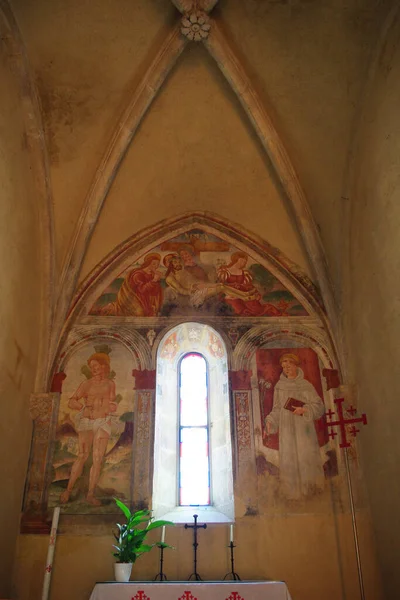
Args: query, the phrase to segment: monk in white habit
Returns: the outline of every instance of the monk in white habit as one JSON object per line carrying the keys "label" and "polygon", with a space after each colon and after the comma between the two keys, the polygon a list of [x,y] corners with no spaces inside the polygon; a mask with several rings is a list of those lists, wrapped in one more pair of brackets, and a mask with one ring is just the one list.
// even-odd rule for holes
{"label": "monk in white habit", "polygon": [[279,460],[280,480],[283,492],[288,499],[296,499],[312,494],[324,488],[324,473],[319,444],[314,422],[325,414],[324,405],[312,384],[304,378],[304,373],[299,366],[300,360],[296,354],[287,353],[280,357],[282,372],[280,378],[275,387],[272,411],[268,415],[265,420],[267,436],[279,430]]}

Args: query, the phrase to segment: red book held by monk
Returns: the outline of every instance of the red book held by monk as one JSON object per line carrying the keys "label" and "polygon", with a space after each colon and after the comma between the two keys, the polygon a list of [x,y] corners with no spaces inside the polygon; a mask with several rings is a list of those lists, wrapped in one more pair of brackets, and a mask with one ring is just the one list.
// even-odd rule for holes
{"label": "red book held by monk", "polygon": [[291,397],[289,397],[286,402],[284,406],[284,408],[292,412],[294,412],[295,409],[299,407],[303,407],[306,403],[302,401]]}

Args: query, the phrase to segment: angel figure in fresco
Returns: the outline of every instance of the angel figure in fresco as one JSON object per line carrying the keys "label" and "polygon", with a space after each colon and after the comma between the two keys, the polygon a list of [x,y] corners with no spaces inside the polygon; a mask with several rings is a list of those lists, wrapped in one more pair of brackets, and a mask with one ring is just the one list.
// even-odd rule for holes
{"label": "angel figure in fresco", "polygon": [[90,470],[87,502],[94,506],[100,506],[101,502],[93,496],[99,479],[102,465],[112,427],[112,415],[118,409],[115,400],[115,383],[109,378],[110,372],[110,359],[108,354],[101,352],[96,352],[90,356],[87,362],[92,376],[82,383],[69,400],[68,407],[78,411],[74,418],[74,422],[78,437],[78,456],[72,466],[67,488],[60,496],[60,501],[63,505],[68,502],[75,483],[82,473],[86,462],[92,449],[93,464]]}
{"label": "angel figure in fresco", "polygon": [[281,315],[281,311],[272,304],[261,302],[261,295],[253,283],[253,277],[249,271],[245,269],[248,261],[248,257],[246,253],[238,251],[232,254],[231,259],[229,264],[220,266],[217,273],[219,281],[224,284],[225,302],[232,307],[236,315],[245,316],[277,316]]}
{"label": "angel figure in fresco", "polygon": [[287,498],[294,499],[309,495],[324,488],[324,472],[316,430],[313,422],[322,417],[325,411],[324,404],[311,383],[305,379],[303,371],[300,367],[300,359],[295,353],[284,353],[279,360],[282,370],[279,380],[275,386],[272,411],[265,418],[265,428],[266,436],[279,432],[279,475],[282,488]]}
{"label": "angel figure in fresco", "polygon": [[161,259],[160,253],[150,253],[144,257],[143,263],[140,267],[132,269],[125,278],[118,292],[116,301],[106,305],[101,309],[100,314],[105,315],[132,316],[158,316],[163,300],[163,291],[160,282],[162,277],[162,273],[158,271]]}

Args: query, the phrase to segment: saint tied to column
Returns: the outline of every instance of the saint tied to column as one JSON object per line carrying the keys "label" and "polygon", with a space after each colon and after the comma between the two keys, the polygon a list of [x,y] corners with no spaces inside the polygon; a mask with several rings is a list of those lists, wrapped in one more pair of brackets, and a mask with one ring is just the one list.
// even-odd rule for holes
{"label": "saint tied to column", "polygon": [[279,432],[279,474],[283,492],[288,499],[295,499],[312,494],[324,488],[324,472],[316,430],[313,422],[322,417],[325,411],[323,403],[312,384],[304,378],[304,374],[300,366],[300,359],[295,353],[286,353],[281,356],[279,360],[282,370],[279,381],[275,385],[272,411],[265,418],[265,436]]}
{"label": "saint tied to column", "polygon": [[113,415],[117,409],[115,383],[110,377],[110,356],[104,352],[96,352],[88,358],[87,362],[90,372],[86,381],[82,382],[78,388],[69,400],[68,407],[79,412],[74,415],[73,419],[78,436],[78,456],[72,466],[67,488],[60,496],[60,504],[66,504],[69,500],[76,482],[83,472],[85,464],[92,452],[93,463],[90,469],[89,484],[86,501],[93,506],[100,506],[101,502],[95,497],[95,491],[100,475],[101,469],[114,422]]}

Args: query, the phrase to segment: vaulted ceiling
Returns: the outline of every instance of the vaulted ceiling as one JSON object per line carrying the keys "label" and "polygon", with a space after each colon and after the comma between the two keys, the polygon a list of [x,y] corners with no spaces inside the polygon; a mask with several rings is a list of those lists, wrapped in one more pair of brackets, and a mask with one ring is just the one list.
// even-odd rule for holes
{"label": "vaulted ceiling", "polygon": [[[53,280],[58,283],[54,300],[56,325],[53,329],[53,350],[67,309],[78,285],[96,264],[120,243],[143,228],[188,211],[210,211],[248,229],[278,248],[310,274],[321,288],[333,323],[335,312],[340,290],[343,240],[346,219],[348,166],[369,66],[389,2],[373,0],[198,0],[69,0],[12,0],[11,5],[26,53],[31,76],[36,87],[45,140],[44,160],[48,163],[54,243],[47,248],[53,260]],[[210,32],[201,42],[191,41],[181,33],[181,10],[190,14],[198,10],[210,11]]]}

